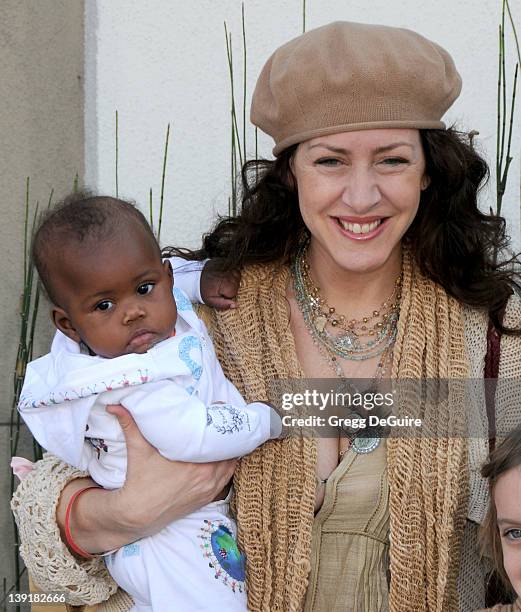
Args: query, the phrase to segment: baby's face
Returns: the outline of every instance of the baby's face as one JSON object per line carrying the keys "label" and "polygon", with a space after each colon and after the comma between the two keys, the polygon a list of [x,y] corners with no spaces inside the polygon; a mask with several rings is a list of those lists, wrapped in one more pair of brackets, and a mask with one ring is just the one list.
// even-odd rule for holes
{"label": "baby's face", "polygon": [[155,344],[171,336],[174,332],[177,312],[172,292],[173,278],[169,262],[163,263],[151,239],[143,228],[137,225],[107,244],[100,244],[92,248],[68,249],[64,270],[57,275],[55,284],[62,303],[52,311],[55,325],[76,341],[82,341],[96,354],[107,358],[111,358],[130,353],[144,353]]}
{"label": "baby's face", "polygon": [[519,597],[521,597],[521,467],[515,467],[503,474],[498,480],[494,488],[494,499],[497,515],[497,521],[502,547],[504,568],[513,587]]}

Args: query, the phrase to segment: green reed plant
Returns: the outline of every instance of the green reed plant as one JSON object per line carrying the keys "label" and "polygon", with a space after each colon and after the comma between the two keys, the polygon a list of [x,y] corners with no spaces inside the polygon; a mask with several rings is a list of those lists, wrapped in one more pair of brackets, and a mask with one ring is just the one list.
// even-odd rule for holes
{"label": "green reed plant", "polygon": [[170,133],[170,123],[168,123],[166,132],[164,149],[161,179],[161,186],[159,207],[157,223],[157,232],[155,229],[154,216],[153,193],[152,187],[149,190],[149,221],[153,231],[156,236],[158,243],[160,243],[161,232],[164,209],[164,203],[165,185],[168,154],[169,139]]}
{"label": "green reed plant", "polygon": [[[39,205],[38,201],[31,209],[30,200],[30,177],[26,178],[24,214],[23,239],[23,282],[20,300],[20,330],[16,360],[13,375],[13,388],[9,424],[10,450],[11,456],[17,455],[20,441],[21,427],[21,418],[17,409],[27,365],[33,357],[35,332],[40,300],[41,289],[40,284],[34,273],[34,266],[30,256],[31,243],[39,213]],[[15,576],[14,583],[11,588],[7,590],[7,580],[3,580],[3,595],[2,606],[6,610],[6,600],[9,593],[13,591],[20,591],[21,581],[25,568],[21,566],[20,558],[18,554],[19,544],[19,537],[16,524],[12,516],[12,523],[14,543],[14,560]],[[33,461],[42,458],[42,449],[33,438]],[[10,472],[10,498],[14,492],[16,485],[14,474]],[[52,205],[54,190],[50,191],[48,207]],[[16,611],[21,608],[17,604]]]}
{"label": "green reed plant", "polygon": [[[230,145],[230,195],[228,199],[228,212],[229,216],[235,216],[238,211],[241,170],[248,157],[247,146],[246,114],[247,108],[247,49],[244,2],[241,6],[242,46],[242,108],[238,111],[235,94],[236,89],[232,40],[232,35],[229,31],[225,20],[224,25],[227,63],[229,75],[230,89],[230,116],[231,120]],[[302,32],[306,32],[306,0],[302,0]],[[258,159],[258,128],[254,127],[254,159]],[[242,139],[239,123],[237,118],[240,113],[242,117]]]}
{"label": "green reed plant", "polygon": [[119,126],[118,109],[115,112],[115,197],[118,198],[119,196]]}
{"label": "green reed plant", "polygon": [[232,36],[228,31],[226,22],[224,22],[227,60],[228,66],[230,85],[231,105],[230,109],[231,121],[231,145],[230,149],[231,193],[228,199],[229,216],[236,216],[238,208],[238,178],[246,157],[246,134],[245,111],[246,90],[247,86],[246,81],[246,58],[247,58],[244,13],[244,4],[242,4],[242,13],[243,49],[243,104],[242,115],[243,119],[242,142],[241,141],[237,117],[237,111],[235,97],[235,85],[233,55]]}
{"label": "green reed plant", "polygon": [[[170,132],[171,123],[168,123],[166,133],[163,155],[161,179],[160,201],[157,222],[157,232],[155,229],[156,226],[154,217],[153,190],[151,186],[149,189],[148,214],[151,227],[159,243],[160,241],[163,217],[164,209],[165,186]],[[115,112],[115,169],[115,198],[119,197],[119,115],[117,109]]]}
{"label": "green reed plant", "polygon": [[[506,190],[510,166],[513,159],[511,152],[512,137],[516,112],[516,98],[518,73],[521,62],[521,56],[516,27],[509,4],[509,0],[502,0],[501,21],[499,28],[498,80],[497,89],[497,117],[496,140],[496,215],[501,215],[503,199]],[[506,50],[505,45],[505,18],[507,14],[508,16],[515,43],[517,55],[512,82],[510,89],[511,93],[507,104]]]}

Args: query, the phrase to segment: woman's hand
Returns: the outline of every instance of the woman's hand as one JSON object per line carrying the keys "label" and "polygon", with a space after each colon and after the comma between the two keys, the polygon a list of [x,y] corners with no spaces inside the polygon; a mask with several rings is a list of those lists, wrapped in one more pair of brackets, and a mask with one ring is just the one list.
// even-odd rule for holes
{"label": "woman's hand", "polygon": [[201,275],[200,286],[201,296],[204,303],[219,310],[225,310],[237,307],[235,300],[238,291],[241,275],[238,270],[224,272],[220,267],[220,259],[210,259],[203,268]]}
{"label": "woman's hand", "polygon": [[[106,410],[117,417],[125,435],[128,457],[127,475],[125,483],[121,489],[110,491],[92,489],[79,497],[70,518],[70,529],[74,540],[80,548],[92,553],[103,552],[117,548],[136,540],[156,533],[171,522],[212,501],[221,493],[233,475],[236,459],[205,464],[175,462],[165,459],[141,434],[129,412],[121,406],[109,406]],[[93,484],[90,479],[77,479],[68,484],[62,494],[57,511],[58,524],[63,531],[66,506],[73,493],[80,488]]]}

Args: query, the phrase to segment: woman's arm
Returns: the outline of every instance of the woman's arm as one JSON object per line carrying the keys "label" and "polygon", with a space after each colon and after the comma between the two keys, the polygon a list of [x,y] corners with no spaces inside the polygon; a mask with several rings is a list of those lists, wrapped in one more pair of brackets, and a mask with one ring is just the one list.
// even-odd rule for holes
{"label": "woman's arm", "polygon": [[[110,412],[117,416],[125,433],[128,453],[128,465],[127,480],[123,488],[117,491],[91,490],[82,495],[74,506],[70,524],[71,532],[76,543],[85,550],[93,553],[110,550],[156,532],[171,522],[214,499],[231,478],[235,465],[233,460],[209,464],[196,464],[171,462],[163,458],[141,435],[129,413],[123,407],[109,407]],[[103,558],[77,559],[67,548],[60,537],[64,524],[65,510],[70,497],[76,490],[92,483],[83,472],[69,466],[51,455],[47,455],[18,486],[12,501],[12,508],[18,523],[21,542],[20,552],[33,579],[45,591],[67,592],[70,603],[77,605],[97,603],[110,597],[116,590],[116,585],[106,570]]]}
{"label": "woman's arm", "polygon": [[29,574],[40,589],[44,592],[58,591],[66,594],[68,602],[74,605],[93,604],[107,599],[116,592],[117,586],[108,573],[102,558],[97,558],[79,561],[71,554],[62,541],[56,519],[56,510],[62,489],[70,482],[85,477],[85,473],[68,465],[53,455],[46,453],[43,459],[36,463],[33,470],[20,482],[12,498],[11,505],[18,526],[20,542],[19,552],[25,563]]}

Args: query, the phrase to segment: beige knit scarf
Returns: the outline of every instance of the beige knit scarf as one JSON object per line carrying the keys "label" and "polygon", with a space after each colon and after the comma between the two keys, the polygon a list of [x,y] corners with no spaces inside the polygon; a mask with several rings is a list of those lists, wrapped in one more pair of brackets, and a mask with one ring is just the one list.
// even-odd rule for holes
{"label": "beige knit scarf", "polygon": [[[465,440],[440,436],[420,439],[390,439],[388,445],[388,475],[390,487],[390,549],[391,569],[390,608],[392,612],[457,610],[456,582],[460,539],[463,528],[467,495],[467,456]],[[301,611],[305,596],[310,565],[311,532],[314,515],[316,440],[288,438],[266,444],[240,462],[235,475],[236,506],[240,542],[247,556],[248,609],[256,612]],[[302,377],[289,324],[289,312],[285,294],[289,276],[288,268],[271,266],[252,266],[244,271],[238,298],[239,309],[218,313],[206,310],[203,315],[208,324],[224,371],[249,401],[272,399],[269,380]],[[439,286],[422,276],[405,253],[402,299],[393,364],[393,378],[465,378],[468,373],[461,306]],[[456,427],[463,414],[463,401],[457,391],[452,391],[447,400],[422,409],[423,425],[435,433]],[[418,408],[421,404],[419,398],[412,398]]]}

